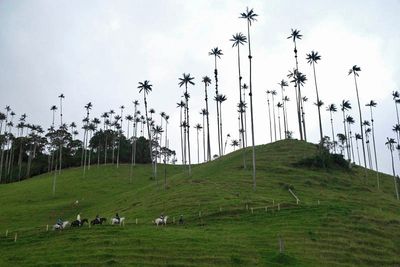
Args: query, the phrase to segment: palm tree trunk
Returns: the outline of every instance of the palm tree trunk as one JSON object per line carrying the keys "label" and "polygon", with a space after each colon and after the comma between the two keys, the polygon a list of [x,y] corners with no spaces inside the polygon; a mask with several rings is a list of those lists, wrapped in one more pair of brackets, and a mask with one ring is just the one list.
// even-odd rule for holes
{"label": "palm tree trunk", "polygon": [[365,150],[364,139],[364,135],[362,122],[363,122],[362,118],[361,107],[359,97],[358,88],[355,73],[353,73],[355,84],[357,97],[359,113],[360,125],[360,127],[362,139],[361,138],[363,153],[364,164],[365,170],[365,177],[367,177],[367,173],[366,168],[367,168],[366,157]]}
{"label": "palm tree trunk", "polygon": [[[149,146],[150,158],[153,165],[153,163],[152,142],[150,128],[148,121],[147,103],[146,97],[145,90],[143,90],[144,97],[145,109],[146,118],[147,124],[146,122],[148,133],[149,142]],[[153,174],[154,178],[156,178],[155,175],[154,171]]]}
{"label": "palm tree trunk", "polygon": [[278,121],[279,131],[279,135],[280,141],[282,139],[281,132],[281,126],[280,111],[278,106]]}
{"label": "palm tree trunk", "polygon": [[[187,122],[187,132],[188,150],[189,172],[189,176],[191,176],[191,160],[190,143],[190,126],[189,115],[189,111],[188,98],[186,98],[186,104]],[[187,84],[185,84],[185,89],[187,94]]]}
{"label": "palm tree trunk", "polygon": [[207,90],[207,86],[205,83],[205,94],[206,110],[207,114],[206,112],[207,129],[207,158],[209,162],[211,159],[211,148],[210,139],[209,122],[208,99]]}
{"label": "palm tree trunk", "polygon": [[199,165],[199,129],[197,129],[197,151],[198,163]]}
{"label": "palm tree trunk", "polygon": [[[221,156],[221,152],[220,133],[220,124],[219,119],[220,121],[219,108],[218,101],[216,101],[217,111],[217,120],[218,138],[219,156]],[[215,57],[215,68],[214,72],[215,76],[215,92],[216,98],[218,95],[218,74],[216,62],[216,55]]]}
{"label": "palm tree trunk", "polygon": [[335,135],[334,131],[333,120],[332,111],[330,111],[330,118],[331,124],[332,138],[334,147],[334,151],[336,155],[336,150]]}
{"label": "palm tree trunk", "polygon": [[181,149],[182,165],[186,164],[184,162],[184,152],[183,137],[182,116],[182,107],[180,107],[180,129],[181,145]]}
{"label": "palm tree trunk", "polygon": [[[244,132],[245,134],[244,147],[247,147],[248,142],[247,133],[247,107],[245,107],[244,110],[244,118],[245,130]],[[243,102],[246,103],[245,94],[244,89],[243,92]]]}
{"label": "palm tree trunk", "polygon": [[107,142],[107,135],[106,131],[104,131],[105,139],[104,155],[104,165],[106,165],[107,161],[107,153],[108,149]]}
{"label": "palm tree trunk", "polygon": [[343,108],[342,112],[343,114],[343,122],[345,138],[345,143],[347,155],[348,160],[351,162],[351,158],[349,150],[348,139],[347,131],[346,126],[345,112]]}
{"label": "palm tree trunk", "polygon": [[250,100],[250,104],[251,120],[252,140],[252,154],[253,160],[252,158],[253,164],[253,190],[256,190],[256,163],[255,150],[254,129],[253,107],[252,96],[252,63],[251,48],[250,33],[249,26],[250,28],[249,20],[247,24],[248,32],[248,39],[249,57],[248,55],[249,61],[249,86],[250,94],[249,92]]}
{"label": "palm tree trunk", "polygon": [[[242,139],[243,157],[243,165],[244,169],[246,168],[245,153],[245,134],[244,129],[243,112],[240,112],[239,132],[239,137],[241,133],[241,137]],[[238,49],[238,72],[239,80],[238,78],[239,88],[239,103],[242,103],[242,94],[241,89],[242,91],[242,83],[241,85],[242,78],[241,73],[240,54],[240,44],[237,45]],[[241,128],[241,132],[240,130]]]}
{"label": "palm tree trunk", "polygon": [[204,162],[206,161],[206,157],[205,142],[205,130],[206,132],[205,123],[205,116],[203,113],[203,123],[202,125],[203,129],[202,127],[203,131],[203,158]]}
{"label": "palm tree trunk", "polygon": [[18,162],[18,181],[22,180],[21,179],[22,165],[22,155],[23,151],[22,146],[22,136],[21,138],[20,147],[19,151]]}
{"label": "palm tree trunk", "polygon": [[285,87],[281,86],[281,95],[282,101],[283,113],[284,129],[284,133],[285,139],[287,138],[286,133],[287,133],[286,122],[286,117],[285,108],[286,110],[285,106],[286,106],[284,98],[284,88]]}
{"label": "palm tree trunk", "polygon": [[272,105],[273,115],[274,129],[274,133],[275,141],[277,141],[276,125],[276,122],[275,109],[274,99],[274,95],[272,95]]}
{"label": "palm tree trunk", "polygon": [[267,93],[267,101],[268,111],[269,119],[270,137],[271,143],[273,142],[272,127],[271,112],[270,107],[270,103],[269,98]]}
{"label": "palm tree trunk", "polygon": [[222,129],[223,131],[222,124],[222,102],[219,103],[220,107],[220,137],[221,143],[220,141],[221,145],[221,154],[219,155],[224,155],[223,142],[223,133]]}
{"label": "palm tree trunk", "polygon": [[373,145],[374,153],[375,163],[377,178],[377,185],[378,191],[380,188],[380,179],[379,174],[378,163],[376,151],[375,135],[374,128],[374,122],[372,110],[372,106],[370,106],[371,118],[372,133]]}
{"label": "palm tree trunk", "polygon": [[389,147],[391,154],[392,171],[393,172],[394,184],[396,195],[397,200],[399,200],[399,194],[397,184],[397,180],[395,172],[394,164],[393,151],[391,147]]}
{"label": "palm tree trunk", "polygon": [[315,64],[313,61],[313,65],[314,79],[316,92],[317,100],[318,113],[319,121],[320,135],[320,139],[322,142],[323,138],[322,121],[321,118],[320,106],[319,103],[320,103],[318,91],[316,75],[315,68]]}
{"label": "palm tree trunk", "polygon": [[361,166],[360,154],[359,153],[358,139],[356,139],[356,144],[358,159],[358,165]]}

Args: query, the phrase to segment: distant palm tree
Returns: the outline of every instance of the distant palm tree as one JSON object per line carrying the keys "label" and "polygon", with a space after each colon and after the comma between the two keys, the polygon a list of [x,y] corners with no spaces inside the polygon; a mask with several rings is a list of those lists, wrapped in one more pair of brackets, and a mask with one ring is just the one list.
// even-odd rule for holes
{"label": "distant palm tree", "polygon": [[287,125],[286,107],[286,106],[285,102],[287,101],[284,99],[288,97],[285,95],[285,87],[289,86],[288,85],[288,83],[284,80],[282,79],[280,83],[277,83],[280,85],[281,89],[282,104],[283,112],[284,128],[285,138],[286,140],[287,136],[286,134],[288,130]]}
{"label": "distant palm tree", "polygon": [[347,139],[347,138],[344,134],[340,133],[338,133],[337,136],[340,143],[340,146],[339,146],[341,149],[341,155],[344,155],[344,150],[345,146],[348,146],[346,145]]}
{"label": "distant palm tree", "polygon": [[[215,84],[215,96],[216,98],[219,94],[218,89],[218,78],[217,61],[217,57],[220,58],[222,54],[223,56],[222,50],[217,47],[214,47],[209,54],[209,55],[214,56],[214,62],[215,70],[214,68]],[[221,139],[220,126],[219,117],[220,119],[219,112],[219,104],[220,103],[216,102],[217,106],[217,123],[218,135],[219,155],[223,154],[222,153],[222,145],[220,141]]]}
{"label": "distant palm tree", "polygon": [[393,172],[394,184],[397,200],[399,200],[399,194],[397,185],[397,181],[394,164],[394,160],[393,155],[394,147],[396,143],[396,141],[392,138],[387,138],[387,142],[384,144],[387,145],[391,155],[392,171]]}
{"label": "distant palm tree", "polygon": [[[143,92],[144,102],[145,106],[145,110],[146,120],[148,120],[147,101],[146,95],[152,91],[152,86],[148,80],[143,81],[145,82],[139,82],[139,87],[138,85],[139,93]],[[150,128],[149,124],[147,122],[147,127],[149,143],[149,151],[152,164],[154,164],[153,160],[152,141],[151,135]],[[153,175],[155,179],[155,171],[153,168]]]}
{"label": "distant palm tree", "polygon": [[161,151],[160,143],[157,144],[157,140],[160,140],[161,133],[163,132],[163,128],[160,126],[158,125],[154,127],[152,131],[154,135],[155,146],[154,144],[155,151],[154,149],[153,151],[154,155],[153,156],[155,157],[154,164],[154,177],[156,181],[156,184],[158,184],[157,173],[157,160],[158,156],[161,156],[158,150],[159,147]]}
{"label": "distant palm tree", "polygon": [[274,128],[274,132],[275,142],[277,139],[276,124],[275,108],[274,100],[274,96],[278,94],[277,93],[275,90],[273,90],[269,93],[271,93],[272,99],[272,104],[273,116]]}
{"label": "distant palm tree", "polygon": [[[216,96],[215,99],[216,102],[219,103],[220,117],[219,122],[220,120],[220,141],[222,147],[223,141],[222,118],[222,103],[226,101],[227,99],[228,98],[224,95],[220,94]],[[222,149],[221,154],[222,156],[224,153],[224,149]]]}
{"label": "distant palm tree", "polygon": [[343,121],[344,131],[346,139],[346,148],[347,156],[350,162],[351,162],[351,157],[349,147],[347,134],[346,121],[346,111],[347,111],[351,109],[351,105],[349,101],[347,100],[342,100],[341,107],[342,112],[343,116]]}
{"label": "distant palm tree", "polygon": [[358,165],[361,166],[361,163],[359,151],[358,140],[362,140],[360,139],[362,138],[360,134],[357,133],[355,134],[356,144],[358,159]]}
{"label": "distant palm tree", "polygon": [[[85,178],[86,168],[87,148],[88,138],[89,124],[90,120],[89,122],[90,111],[93,105],[90,101],[89,103],[85,105],[86,112],[87,114],[85,120],[86,118],[86,123],[85,128],[83,149],[84,151],[84,165],[83,163],[84,171],[84,176]],[[90,162],[87,163],[90,165]]]}
{"label": "distant palm tree", "polygon": [[[318,91],[316,75],[315,69],[315,65],[321,58],[321,57],[318,53],[318,52],[311,51],[311,53],[309,54],[307,54],[307,58],[306,58],[309,64],[311,64],[313,68],[314,78],[316,93],[317,98],[317,102],[315,103],[320,103],[320,101]],[[319,124],[320,132],[320,140],[323,140],[323,134],[321,116],[320,109],[320,105],[317,105],[318,107]]]}
{"label": "distant palm tree", "polygon": [[291,131],[289,129],[289,125],[288,114],[287,116],[288,109],[287,102],[291,101],[290,100],[288,96],[284,96],[283,103],[284,101],[284,112],[286,120],[286,127],[285,134],[285,138],[289,138],[289,133],[291,133]]}
{"label": "distant palm tree", "polygon": [[[163,120],[166,114],[163,110],[161,113],[160,111],[160,126],[163,127]],[[162,148],[162,132],[160,135],[160,145]],[[161,163],[161,159],[160,157],[160,161]],[[166,145],[167,144],[163,145],[166,146]]]}
{"label": "distant palm tree", "polygon": [[362,118],[361,107],[360,103],[358,89],[356,76],[357,77],[359,76],[358,72],[361,71],[361,68],[356,65],[355,65],[349,70],[348,75],[353,74],[355,85],[356,92],[358,104],[359,114],[359,120],[362,139],[361,141],[362,143],[363,155],[365,171],[365,176],[367,176],[366,168],[367,168],[366,158],[364,140],[364,134],[362,122],[363,122]]}
{"label": "distant palm tree", "polygon": [[[298,66],[297,49],[297,45],[296,40],[301,40],[302,36],[299,30],[295,29],[291,29],[291,33],[289,37],[286,38],[288,39],[292,39],[294,44],[295,64],[295,68],[293,73],[295,77],[298,71],[299,73]],[[300,139],[303,140],[303,131],[301,123],[301,92],[300,88],[297,83],[294,83],[296,95],[297,110],[298,116]]]}
{"label": "distant palm tree", "polygon": [[196,129],[197,133],[197,151],[198,163],[199,165],[199,149],[200,151],[199,146],[199,132],[204,128],[200,125],[202,124],[196,124],[194,128]]}
{"label": "distant palm tree", "polygon": [[185,102],[181,101],[177,103],[177,107],[181,108],[180,109],[180,123],[179,125],[180,129],[181,145],[182,160],[182,164],[185,164],[186,161],[184,159],[184,152],[183,135],[183,129],[182,122],[183,124],[182,117],[182,112],[185,107]]}
{"label": "distant palm tree", "polygon": [[205,118],[207,115],[207,111],[206,109],[202,109],[200,113],[202,116],[203,121],[202,125],[203,131],[203,161],[206,162],[206,156],[205,135],[205,128],[206,130],[205,122]]}
{"label": "distant palm tree", "polygon": [[203,84],[204,82],[205,88],[205,94],[206,112],[207,130],[207,161],[210,161],[211,159],[211,149],[210,140],[209,121],[209,117],[208,100],[207,89],[210,84],[211,84],[211,80],[208,76],[204,76],[202,79]]}
{"label": "distant palm tree", "polygon": [[250,103],[250,113],[251,119],[252,141],[252,146],[253,168],[253,190],[256,190],[256,163],[255,150],[254,129],[253,109],[252,94],[253,96],[252,85],[252,61],[251,48],[250,27],[252,22],[256,21],[256,17],[259,16],[255,13],[254,13],[253,9],[249,10],[250,9],[246,8],[246,11],[240,14],[240,18],[246,19],[247,23],[248,39],[248,46],[249,56],[248,54],[249,62],[249,85],[250,93],[249,91]]}
{"label": "distant palm tree", "polygon": [[[247,41],[247,40],[246,36],[241,33],[237,33],[231,37],[233,38],[229,40],[233,42],[232,48],[233,47],[237,47],[238,70],[238,72],[239,80],[238,78],[239,89],[239,103],[243,102],[242,101],[242,78],[241,74],[240,55],[240,45],[244,45]],[[242,129],[244,129],[244,125],[243,112],[240,112],[240,126],[238,126]],[[239,129],[239,131],[241,134],[241,139],[244,140],[244,131]]]}
{"label": "distant palm tree", "polygon": [[269,94],[271,94],[271,91],[268,90],[266,91],[267,95],[267,101],[268,111],[270,131],[270,138],[272,144],[273,141],[272,127],[272,123],[271,114],[270,105]]}
{"label": "distant palm tree", "polygon": [[334,146],[334,151],[336,154],[336,149],[335,136],[333,122],[333,118],[332,114],[335,112],[337,112],[337,109],[335,104],[331,104],[325,109],[330,112],[331,129],[332,133],[332,138]]}
{"label": "distant palm tree", "polygon": [[243,146],[246,147],[247,147],[247,139],[248,141],[247,134],[247,108],[246,95],[246,91],[248,88],[248,87],[245,82],[242,87],[243,94],[244,112],[244,127],[245,140],[243,142]]}
{"label": "distant palm tree", "polygon": [[236,140],[232,140],[231,145],[232,146],[233,146],[235,152],[236,148],[237,147],[239,146],[239,142]]}
{"label": "distant palm tree", "polygon": [[373,170],[372,158],[371,153],[370,145],[370,141],[369,137],[372,131],[371,132],[371,128],[365,128],[365,136],[367,152],[367,156],[368,160],[369,168]]}
{"label": "distant palm tree", "polygon": [[370,101],[366,106],[370,107],[371,122],[372,132],[373,145],[374,153],[375,163],[377,178],[377,186],[379,190],[380,188],[380,181],[379,174],[378,161],[376,151],[375,135],[374,126],[374,122],[372,108],[376,107],[377,105],[377,104],[374,100],[370,100]]}
{"label": "distant palm tree", "polygon": [[53,117],[52,122],[52,126],[55,127],[54,123],[55,121],[55,113],[57,110],[58,109],[56,105],[52,105],[54,106],[51,106],[50,110],[52,111]]}
{"label": "distant palm tree", "polygon": [[185,102],[186,112],[186,120],[185,120],[187,124],[187,137],[188,151],[189,171],[189,176],[191,176],[191,162],[190,143],[190,131],[189,112],[189,107],[188,103],[189,99],[189,95],[187,91],[187,85],[189,84],[193,85],[195,84],[193,81],[194,79],[195,78],[190,76],[190,73],[188,74],[183,73],[183,78],[179,78],[180,82],[179,81],[179,85],[181,88],[184,84],[185,86],[185,96],[186,104]]}
{"label": "distant palm tree", "polygon": [[282,139],[281,132],[281,124],[280,109],[284,108],[283,107],[283,104],[280,102],[277,103],[278,117],[279,133],[279,138]]}
{"label": "distant palm tree", "polygon": [[397,123],[400,124],[400,122],[398,108],[397,104],[399,103],[398,101],[400,97],[400,93],[397,91],[393,91],[392,94],[395,106],[397,119]]}
{"label": "distant palm tree", "polygon": [[304,115],[303,102],[304,98],[301,97],[301,87],[304,86],[304,85],[307,80],[306,75],[298,71],[294,71],[293,73],[290,72],[288,76],[290,78],[294,78],[291,82],[295,84],[295,88],[297,88],[298,105],[298,115],[300,123],[301,131],[300,136],[301,134],[301,140],[303,140],[303,134],[304,136],[304,140],[307,141],[305,124]]}
{"label": "distant palm tree", "polygon": [[347,115],[346,118],[348,132],[347,136],[350,141],[349,143],[352,157],[353,161],[355,161],[353,145],[352,138],[353,138],[352,136],[351,125],[355,123],[355,121],[353,117],[349,115]]}

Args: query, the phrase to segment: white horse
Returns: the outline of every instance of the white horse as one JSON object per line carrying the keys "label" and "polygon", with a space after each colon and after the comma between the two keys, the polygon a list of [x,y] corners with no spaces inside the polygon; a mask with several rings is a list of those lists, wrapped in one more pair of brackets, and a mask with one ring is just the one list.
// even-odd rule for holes
{"label": "white horse", "polygon": [[167,223],[168,216],[165,216],[164,219],[158,218],[154,220],[154,222],[157,226],[161,224],[162,225],[166,225]]}
{"label": "white horse", "polygon": [[69,221],[64,221],[61,227],[59,224],[57,224],[53,225],[53,230],[61,230],[65,228],[66,228],[66,227],[69,223]]}
{"label": "white horse", "polygon": [[125,218],[126,217],[121,217],[119,220],[119,222],[117,218],[112,218],[111,220],[111,224],[122,224],[124,222]]}

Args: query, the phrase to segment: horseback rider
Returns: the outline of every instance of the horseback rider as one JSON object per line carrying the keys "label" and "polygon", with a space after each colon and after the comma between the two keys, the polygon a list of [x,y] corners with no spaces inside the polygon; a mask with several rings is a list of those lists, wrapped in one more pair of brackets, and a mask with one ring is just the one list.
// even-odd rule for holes
{"label": "horseback rider", "polygon": [[120,218],[118,213],[116,213],[115,218],[116,219],[117,219],[119,225],[120,221]]}
{"label": "horseback rider", "polygon": [[183,215],[180,215],[179,224],[184,224]]}
{"label": "horseback rider", "polygon": [[101,222],[100,219],[99,215],[97,214],[95,219],[99,224]]}
{"label": "horseback rider", "polygon": [[56,224],[61,228],[63,228],[63,220],[60,218],[58,218]]}
{"label": "horseback rider", "polygon": [[81,224],[81,217],[79,212],[77,216],[77,220],[79,223],[80,226]]}
{"label": "horseback rider", "polygon": [[165,218],[163,213],[161,213],[160,218],[164,224],[164,218]]}

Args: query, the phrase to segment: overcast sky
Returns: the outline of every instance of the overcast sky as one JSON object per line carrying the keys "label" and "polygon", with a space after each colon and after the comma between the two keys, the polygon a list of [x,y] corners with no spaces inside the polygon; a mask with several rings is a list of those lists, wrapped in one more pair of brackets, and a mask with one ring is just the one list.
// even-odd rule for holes
{"label": "overcast sky", "polygon": [[[395,137],[392,127],[396,122],[396,114],[391,92],[399,89],[400,65],[400,35],[398,31],[400,4],[399,0],[371,1],[234,1],[230,0],[212,1],[53,1],[13,1],[1,0],[0,8],[0,106],[10,105],[17,114],[27,113],[29,123],[41,124],[47,129],[53,117],[49,106],[59,104],[57,95],[65,93],[64,118],[66,122],[80,122],[85,115],[84,104],[93,102],[92,116],[100,117],[101,113],[126,105],[125,113],[133,113],[132,99],[143,100],[137,89],[137,82],[148,79],[154,85],[149,97],[149,105],[159,113],[163,111],[170,115],[170,146],[180,154],[179,123],[179,111],[176,107],[184,90],[178,87],[178,78],[185,72],[195,77],[196,85],[189,88],[190,95],[191,125],[202,122],[200,111],[204,106],[204,92],[201,77],[205,75],[213,78],[213,58],[207,54],[216,45],[225,53],[219,61],[219,90],[229,98],[223,105],[223,133],[238,138],[236,107],[238,100],[236,51],[229,40],[235,32],[247,33],[245,21],[238,18],[248,5],[259,15],[252,28],[253,78],[256,144],[263,144],[270,141],[265,90],[279,90],[277,84],[294,66],[293,42],[286,39],[292,27],[300,30],[304,38],[298,42],[299,68],[309,78],[302,92],[310,99],[305,105],[308,140],[315,143],[319,138],[317,108],[313,104],[316,98],[311,67],[304,58],[312,50],[318,51],[322,58],[316,69],[322,102],[339,104],[344,99],[352,101],[352,116],[358,120],[357,105],[353,78],[346,73],[355,64],[362,68],[359,79],[359,89],[364,119],[369,119],[369,111],[364,105],[372,99],[379,103],[375,111],[376,138],[380,169],[391,173],[390,156],[384,145],[386,137]],[[291,101],[288,108],[290,130],[298,137],[295,113],[294,90],[292,86],[287,89]],[[210,103],[212,154],[217,153],[215,101]],[[322,111],[324,135],[330,135],[329,112]],[[248,82],[248,61],[243,48],[242,66],[244,81]],[[334,117],[336,132],[344,132],[339,111]],[[193,151],[192,159],[197,162],[195,146],[195,131],[192,129]],[[359,133],[359,126],[354,124],[354,131]],[[396,155],[396,166],[400,165]],[[158,115],[156,122],[161,123]]]}

